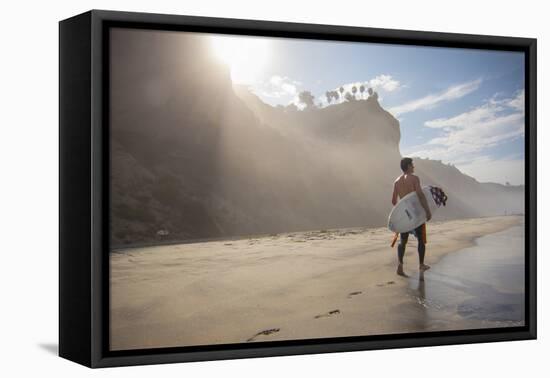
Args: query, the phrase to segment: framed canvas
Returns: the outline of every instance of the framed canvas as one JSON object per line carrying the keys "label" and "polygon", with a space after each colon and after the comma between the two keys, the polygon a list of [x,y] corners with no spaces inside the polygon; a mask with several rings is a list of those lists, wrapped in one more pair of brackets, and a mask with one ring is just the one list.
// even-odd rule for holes
{"label": "framed canvas", "polygon": [[536,39],[443,33],[94,10],[60,22],[60,169],[59,356],[90,367],[99,367],[531,339],[536,338]]}

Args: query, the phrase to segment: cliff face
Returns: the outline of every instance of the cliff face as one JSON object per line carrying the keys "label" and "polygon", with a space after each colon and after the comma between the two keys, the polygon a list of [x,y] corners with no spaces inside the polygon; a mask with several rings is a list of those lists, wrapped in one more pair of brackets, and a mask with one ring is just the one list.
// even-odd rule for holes
{"label": "cliff face", "polygon": [[160,32],[121,29],[113,31],[111,42],[111,94],[110,98],[111,164],[111,241],[116,245],[171,238],[204,237],[220,232],[213,215],[212,199],[216,194],[219,184],[223,151],[219,147],[224,130],[235,128],[242,124],[254,124],[255,118],[232,93],[229,71],[214,60],[203,38],[191,33],[182,37],[182,33]]}
{"label": "cliff face", "polygon": [[[111,42],[111,94],[110,98],[111,166],[111,243],[116,246],[137,243],[354,226],[384,226],[391,206],[390,200],[393,181],[399,173],[399,124],[374,98],[317,109],[294,112],[268,106],[242,88],[232,86],[228,69],[214,59],[205,38],[195,34],[143,31],[120,29],[113,32]],[[416,161],[417,172],[425,184],[434,183],[446,189],[453,207],[440,212],[447,218],[486,215],[501,208],[499,203],[505,200],[516,203],[523,190],[480,184],[451,167],[429,161]],[[473,206],[471,198],[480,198]],[[500,198],[494,194],[507,193]]]}

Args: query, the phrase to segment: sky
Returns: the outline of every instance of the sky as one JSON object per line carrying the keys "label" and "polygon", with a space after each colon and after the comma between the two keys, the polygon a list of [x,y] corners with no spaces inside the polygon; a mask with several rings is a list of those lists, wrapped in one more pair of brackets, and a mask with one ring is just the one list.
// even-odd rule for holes
{"label": "sky", "polygon": [[324,92],[344,86],[347,91],[352,85],[371,87],[378,93],[380,104],[400,122],[401,134],[400,149],[403,156],[429,158],[451,164],[481,182],[509,183],[513,185],[524,184],[524,53],[516,52],[347,42],[237,36],[233,38],[214,38],[214,49],[223,60],[230,65],[233,82],[246,85],[265,102],[272,105],[296,103],[300,107],[298,93],[307,90],[315,96],[315,104],[329,107]]}

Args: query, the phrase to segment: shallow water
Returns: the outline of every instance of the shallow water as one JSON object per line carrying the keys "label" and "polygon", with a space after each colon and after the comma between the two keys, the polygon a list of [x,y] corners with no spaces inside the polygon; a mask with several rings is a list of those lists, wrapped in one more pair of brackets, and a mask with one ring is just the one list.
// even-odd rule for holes
{"label": "shallow water", "polygon": [[[524,325],[525,318],[524,257],[524,224],[507,230],[478,238],[475,246],[447,255],[423,275],[419,273],[410,278],[409,293],[424,310],[426,317],[425,330],[483,328]],[[429,248],[426,257],[429,262]]]}

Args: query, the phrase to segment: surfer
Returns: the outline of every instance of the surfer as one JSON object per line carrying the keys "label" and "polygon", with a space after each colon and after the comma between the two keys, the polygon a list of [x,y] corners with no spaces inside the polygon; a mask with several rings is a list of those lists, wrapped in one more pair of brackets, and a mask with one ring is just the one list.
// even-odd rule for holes
{"label": "surfer", "polygon": [[[409,193],[416,192],[422,206],[426,212],[427,222],[431,219],[432,215],[425,196],[422,190],[418,176],[414,175],[414,164],[411,158],[405,157],[401,161],[400,165],[403,172],[394,182],[394,188],[392,198],[392,203],[395,207],[398,201],[398,197],[402,198]],[[422,224],[413,231],[418,241],[419,268],[422,272],[430,268],[428,265],[424,264],[425,248],[425,244],[422,235],[423,228],[426,224]],[[397,275],[405,275],[403,268],[403,259],[405,252],[405,248],[408,240],[409,232],[400,234],[400,242],[398,246],[398,262]]]}

